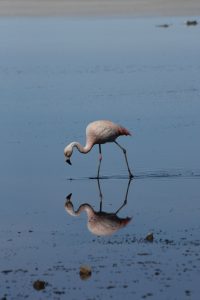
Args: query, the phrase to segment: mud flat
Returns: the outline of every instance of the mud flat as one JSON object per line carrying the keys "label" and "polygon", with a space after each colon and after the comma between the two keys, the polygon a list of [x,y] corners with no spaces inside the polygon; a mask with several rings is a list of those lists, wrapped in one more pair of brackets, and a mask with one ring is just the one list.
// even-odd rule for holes
{"label": "mud flat", "polygon": [[166,1],[154,0],[149,1],[147,0],[132,0],[134,1],[126,0],[121,1],[119,0],[102,0],[104,1],[96,0],[92,1],[86,0],[59,0],[55,1],[51,0],[32,0],[28,1],[24,0],[0,0],[0,16],[72,16],[142,16],[195,16],[200,15],[200,5],[198,0],[193,0],[189,1],[183,0],[170,0]]}

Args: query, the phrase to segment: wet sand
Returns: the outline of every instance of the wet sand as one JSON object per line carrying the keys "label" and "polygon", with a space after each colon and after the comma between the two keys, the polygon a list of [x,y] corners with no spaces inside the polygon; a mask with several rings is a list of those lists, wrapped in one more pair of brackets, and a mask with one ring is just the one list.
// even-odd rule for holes
{"label": "wet sand", "polygon": [[127,0],[102,0],[104,1],[96,0],[92,1],[82,0],[56,0],[58,1],[48,0],[36,1],[32,0],[28,1],[24,0],[0,0],[0,16],[70,16],[68,17],[77,16],[141,16],[195,16],[200,15],[200,5],[198,0],[193,0],[189,1],[183,0],[170,0],[166,1],[162,0],[131,0],[133,1]]}

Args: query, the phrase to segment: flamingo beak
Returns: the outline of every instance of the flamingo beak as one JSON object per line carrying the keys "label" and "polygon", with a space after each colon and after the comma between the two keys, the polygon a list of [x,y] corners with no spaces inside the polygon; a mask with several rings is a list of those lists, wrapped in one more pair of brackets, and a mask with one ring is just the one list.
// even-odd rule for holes
{"label": "flamingo beak", "polygon": [[68,196],[67,194],[66,200],[69,201],[71,200],[72,193],[71,192]]}
{"label": "flamingo beak", "polygon": [[66,162],[70,165],[72,165],[72,164],[69,158],[65,160],[67,161]]}

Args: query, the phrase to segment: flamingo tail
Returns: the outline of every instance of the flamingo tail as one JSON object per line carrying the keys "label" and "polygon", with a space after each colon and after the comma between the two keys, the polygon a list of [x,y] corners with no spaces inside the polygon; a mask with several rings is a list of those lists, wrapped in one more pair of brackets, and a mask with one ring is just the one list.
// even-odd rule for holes
{"label": "flamingo tail", "polygon": [[120,126],[119,131],[120,135],[126,135],[124,136],[130,135],[131,137],[131,133],[125,128]]}

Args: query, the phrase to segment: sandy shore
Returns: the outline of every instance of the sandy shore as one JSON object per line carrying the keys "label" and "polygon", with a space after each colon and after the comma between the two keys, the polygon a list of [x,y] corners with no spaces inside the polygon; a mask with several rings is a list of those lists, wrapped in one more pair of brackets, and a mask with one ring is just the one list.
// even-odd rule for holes
{"label": "sandy shore", "polygon": [[200,4],[199,0],[149,0],[55,0],[0,0],[0,16],[196,16],[200,15]]}

